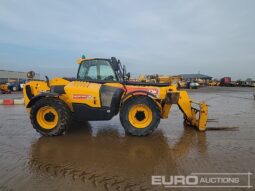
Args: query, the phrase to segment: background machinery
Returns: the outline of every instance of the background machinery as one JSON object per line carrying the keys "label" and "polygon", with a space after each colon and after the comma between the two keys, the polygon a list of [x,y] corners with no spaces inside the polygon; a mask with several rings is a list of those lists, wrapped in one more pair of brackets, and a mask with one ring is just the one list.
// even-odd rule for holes
{"label": "background machinery", "polygon": [[[68,130],[72,119],[88,121],[93,120],[109,120],[119,113],[121,123],[127,133],[137,136],[144,136],[153,132],[157,127],[161,119],[168,118],[169,113],[172,105],[177,104],[184,115],[184,121],[187,125],[196,127],[200,132],[206,129],[208,107],[204,102],[198,103],[191,100],[186,91],[178,91],[176,86],[165,83],[157,83],[135,82],[128,81],[130,74],[126,72],[125,66],[121,65],[120,61],[113,57],[111,59],[89,58],[84,57],[78,60],[79,68],[77,78],[70,79],[68,78],[54,78],[50,80],[46,77],[46,81],[31,80],[25,84],[24,90],[24,98],[27,110],[30,114],[31,123],[36,130],[43,135],[47,136],[51,136],[63,134]],[[197,107],[192,107],[195,103]]]}
{"label": "background machinery", "polygon": [[4,94],[8,94],[12,92],[10,91],[7,84],[0,84],[0,93]]}

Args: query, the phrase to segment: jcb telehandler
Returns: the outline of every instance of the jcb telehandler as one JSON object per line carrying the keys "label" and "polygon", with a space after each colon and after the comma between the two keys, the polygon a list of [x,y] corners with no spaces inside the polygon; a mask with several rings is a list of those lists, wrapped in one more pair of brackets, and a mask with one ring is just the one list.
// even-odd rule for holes
{"label": "jcb telehandler", "polygon": [[[177,104],[184,115],[184,121],[187,125],[197,127],[198,130],[203,131],[206,129],[208,106],[204,103],[194,103],[189,97],[186,91],[178,91],[176,86],[166,83],[145,83],[128,81],[130,74],[126,72],[125,66],[121,65],[120,61],[113,57],[110,59],[88,58],[83,57],[78,60],[79,67],[77,77],[73,79],[63,78],[54,78],[50,80],[46,76],[46,81],[31,80],[24,86],[24,97],[27,110],[30,114],[31,123],[38,132],[45,136],[52,136],[64,134],[69,127],[72,118],[88,121],[95,120],[109,120],[119,113],[120,121],[126,132],[132,135],[139,136],[144,136],[153,132],[157,127],[161,119],[167,118],[172,104]],[[192,107],[193,104],[198,104],[197,108]]]}

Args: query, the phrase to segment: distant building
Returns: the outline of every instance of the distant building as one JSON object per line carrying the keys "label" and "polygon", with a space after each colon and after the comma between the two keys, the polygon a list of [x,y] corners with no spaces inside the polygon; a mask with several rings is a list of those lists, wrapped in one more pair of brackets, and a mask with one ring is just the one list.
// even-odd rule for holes
{"label": "distant building", "polygon": [[[27,72],[10,71],[4,70],[0,70],[0,83],[5,83],[13,81],[19,81],[26,80],[27,78]],[[38,73],[36,73],[34,79],[40,79],[40,74]]]}
{"label": "distant building", "polygon": [[180,76],[181,76],[183,80],[188,81],[193,81],[202,80],[206,82],[212,80],[213,77],[201,74],[180,74]]}

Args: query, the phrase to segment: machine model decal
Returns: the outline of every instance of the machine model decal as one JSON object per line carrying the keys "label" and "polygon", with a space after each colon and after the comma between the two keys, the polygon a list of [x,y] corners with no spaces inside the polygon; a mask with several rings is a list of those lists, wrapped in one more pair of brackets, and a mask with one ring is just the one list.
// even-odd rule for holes
{"label": "machine model decal", "polygon": [[84,94],[73,94],[73,99],[77,99],[75,100],[79,99],[80,101],[80,99],[85,100],[91,100],[94,98],[90,95]]}

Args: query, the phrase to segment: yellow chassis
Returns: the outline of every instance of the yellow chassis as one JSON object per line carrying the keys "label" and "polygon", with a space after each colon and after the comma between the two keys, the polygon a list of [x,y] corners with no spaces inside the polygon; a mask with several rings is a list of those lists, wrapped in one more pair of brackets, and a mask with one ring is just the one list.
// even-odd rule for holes
{"label": "yellow chassis", "polygon": [[[124,90],[124,94],[121,97],[120,103],[122,104],[129,99],[134,96],[147,96],[151,98],[157,105],[160,111],[161,117],[162,119],[168,118],[171,108],[172,104],[177,104],[184,115],[184,121],[187,125],[195,127],[199,130],[202,131],[206,130],[206,126],[208,113],[208,106],[203,102],[200,103],[192,101],[189,97],[187,91],[178,91],[174,85],[166,86],[162,87],[158,86],[134,85],[125,85],[121,83],[115,83],[104,83],[103,85],[106,86],[118,88],[122,88]],[[99,91],[102,85],[103,84],[97,83],[88,82],[80,81],[71,81],[61,78],[53,78],[48,84],[44,81],[31,81],[26,84],[24,88],[24,96],[25,104],[29,113],[31,107],[36,101],[36,99],[39,99],[44,96],[49,97],[54,96],[66,103],[72,113],[74,110],[73,103],[81,104],[85,104],[92,108],[96,108],[100,109],[102,107],[100,99]],[[57,86],[64,86],[65,94],[51,94],[50,92],[52,88]],[[28,86],[30,92],[28,96]],[[198,108],[193,107],[194,105]],[[33,98],[30,97],[33,95]]]}

